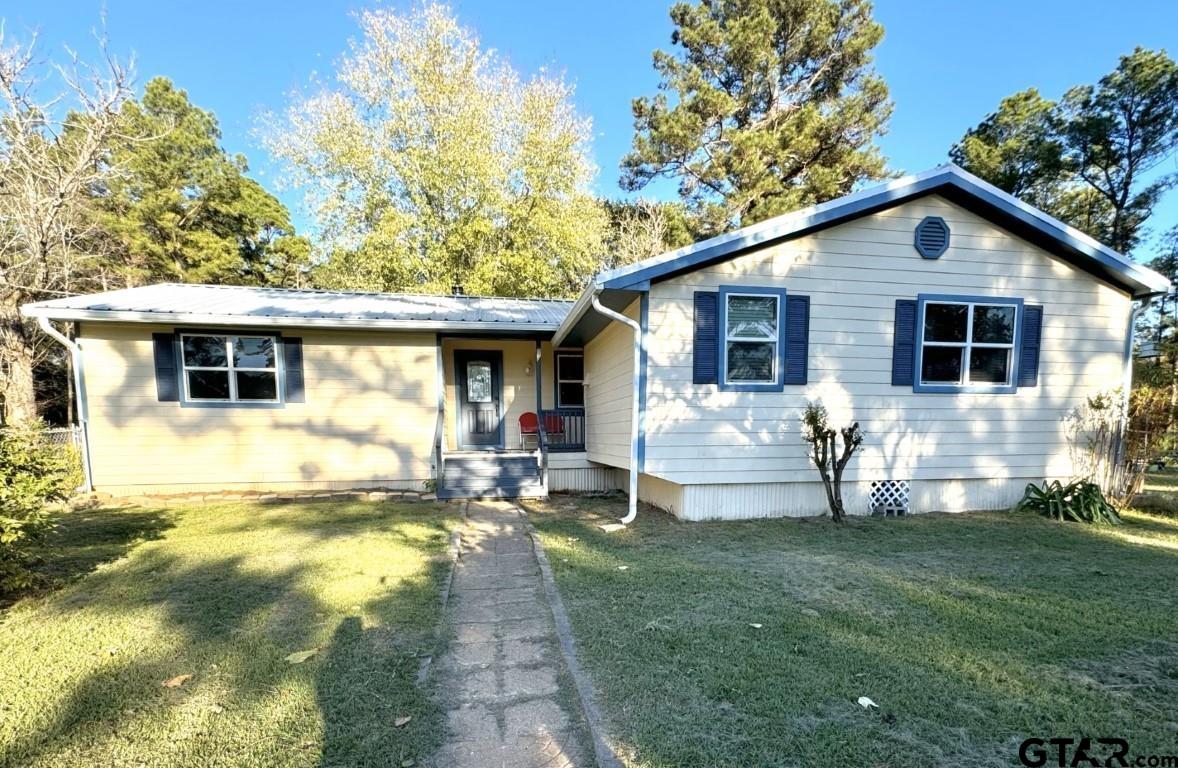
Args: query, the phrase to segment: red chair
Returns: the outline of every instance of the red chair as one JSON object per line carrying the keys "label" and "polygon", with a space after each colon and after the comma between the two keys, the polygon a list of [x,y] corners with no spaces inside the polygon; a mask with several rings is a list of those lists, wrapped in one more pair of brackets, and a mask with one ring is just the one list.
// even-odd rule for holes
{"label": "red chair", "polygon": [[544,423],[545,431],[550,439],[554,436],[560,436],[563,442],[564,428],[564,421],[562,417],[556,413],[546,413],[544,416]]}
{"label": "red chair", "polygon": [[521,449],[525,447],[524,442],[526,436],[530,435],[535,437],[538,447],[539,441],[539,421],[537,415],[532,412],[525,412],[519,416],[520,444]]}
{"label": "red chair", "polygon": [[[539,443],[539,419],[534,412],[525,412],[519,417],[520,443],[521,449],[525,447],[525,436],[534,436],[538,447]],[[545,413],[544,418],[545,432],[550,439],[554,436],[564,437],[564,419],[556,413]]]}

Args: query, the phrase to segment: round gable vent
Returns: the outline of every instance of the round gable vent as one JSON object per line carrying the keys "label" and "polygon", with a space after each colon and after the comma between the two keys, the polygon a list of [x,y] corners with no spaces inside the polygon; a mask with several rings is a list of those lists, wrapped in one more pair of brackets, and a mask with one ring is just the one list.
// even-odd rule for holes
{"label": "round gable vent", "polygon": [[949,227],[942,218],[929,216],[922,220],[915,229],[915,248],[925,259],[935,259],[941,256],[948,248],[950,235]]}

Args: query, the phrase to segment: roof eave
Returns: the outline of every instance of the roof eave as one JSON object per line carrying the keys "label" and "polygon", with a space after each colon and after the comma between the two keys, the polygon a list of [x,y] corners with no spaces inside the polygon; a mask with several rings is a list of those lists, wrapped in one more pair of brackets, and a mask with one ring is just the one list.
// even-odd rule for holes
{"label": "roof eave", "polygon": [[601,289],[600,283],[594,281],[587,286],[578,297],[570,310],[554,334],[552,341],[554,348],[560,346],[590,307],[592,299]]}
{"label": "roof eave", "polygon": [[290,316],[254,316],[189,313],[142,312],[118,310],[96,310],[56,308],[30,303],[21,308],[22,315],[32,318],[44,317],[54,320],[79,322],[83,321],[98,322],[143,323],[201,326],[314,328],[327,329],[426,331],[494,331],[502,333],[553,333],[559,328],[555,323],[432,321],[349,318],[314,318]]}
{"label": "roof eave", "polygon": [[1090,263],[1079,266],[1124,290],[1135,298],[1144,298],[1170,291],[1171,284],[1164,276],[1132,262],[1076,229],[1055,219],[957,167],[950,165],[931,170],[774,219],[674,251],[652,260],[598,275],[597,284],[603,289],[643,290],[651,281],[664,279],[723,260],[754,247],[797,237],[896,205],[906,200],[947,190],[954,190],[1031,231],[1037,232],[1057,250]]}

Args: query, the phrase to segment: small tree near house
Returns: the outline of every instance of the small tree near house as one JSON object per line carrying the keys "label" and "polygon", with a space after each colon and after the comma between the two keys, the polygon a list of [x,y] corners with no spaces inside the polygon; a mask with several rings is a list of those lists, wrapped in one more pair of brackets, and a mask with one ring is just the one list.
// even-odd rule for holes
{"label": "small tree near house", "polygon": [[[855,452],[862,444],[864,438],[858,422],[838,430],[830,426],[826,408],[820,403],[807,403],[802,415],[802,437],[811,447],[810,455],[821,476],[834,523],[842,523],[846,514],[841,494],[841,483],[844,471]],[[838,439],[841,435],[842,441],[841,451],[838,446]]]}

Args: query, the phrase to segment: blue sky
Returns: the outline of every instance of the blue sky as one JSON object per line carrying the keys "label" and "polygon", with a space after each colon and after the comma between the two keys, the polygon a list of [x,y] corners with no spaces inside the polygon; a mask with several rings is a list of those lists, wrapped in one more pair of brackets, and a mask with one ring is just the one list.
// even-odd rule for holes
{"label": "blue sky", "polygon": [[[877,66],[890,88],[896,106],[889,131],[879,142],[893,169],[916,172],[946,161],[949,146],[1009,94],[1033,85],[1052,98],[1074,84],[1094,82],[1136,45],[1166,49],[1178,56],[1178,4],[1170,0],[993,0],[966,2],[939,0],[877,0],[875,13],[887,32],[877,51]],[[68,44],[88,53],[91,32],[105,7],[109,35],[116,52],[135,54],[140,85],[154,75],[166,75],[188,91],[195,103],[218,114],[228,150],[246,154],[256,174],[269,186],[275,171],[252,136],[255,117],[264,108],[281,108],[286,92],[305,83],[313,70],[327,75],[355,29],[352,12],[367,4],[353,1],[205,0],[196,3],[171,0],[6,0],[0,10],[10,36],[39,30],[45,53],[56,55]],[[630,99],[656,90],[650,52],[669,45],[668,0],[598,0],[592,4],[544,0],[455,0],[452,4],[463,22],[477,29],[485,45],[497,48],[524,74],[545,66],[562,72],[576,85],[579,108],[594,119],[598,193],[618,197],[618,162],[631,142]],[[1149,224],[1155,234],[1178,224],[1178,192],[1170,192]],[[662,184],[653,196],[673,197],[674,185]],[[295,210],[299,204],[297,194],[280,195]],[[1152,241],[1136,255],[1148,259]],[[1162,170],[1178,170],[1176,156]],[[384,6],[405,7],[407,2],[384,2]]]}

